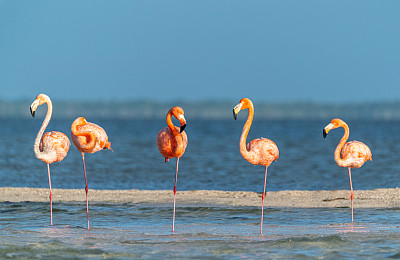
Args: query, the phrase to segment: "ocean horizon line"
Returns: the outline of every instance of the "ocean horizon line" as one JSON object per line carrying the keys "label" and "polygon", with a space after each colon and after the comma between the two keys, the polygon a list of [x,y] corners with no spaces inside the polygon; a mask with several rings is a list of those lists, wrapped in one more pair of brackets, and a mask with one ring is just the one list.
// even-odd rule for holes
{"label": "ocean horizon line", "polygon": [[[182,101],[159,101],[145,99],[141,100],[115,101],[53,101],[53,118],[68,118],[83,114],[89,117],[124,119],[136,119],[140,118],[147,119],[164,117],[171,106],[181,106],[184,110],[186,115],[189,115],[194,118],[209,119],[218,119],[231,118],[233,106],[239,101],[221,100],[193,101],[194,102]],[[254,102],[255,110],[255,116],[260,119],[323,119],[337,117],[349,119],[400,120],[400,100],[398,101],[375,101],[335,103],[308,101],[271,102],[263,101]],[[31,100],[22,99],[24,100],[12,101],[0,100],[0,118],[25,118],[30,117],[29,108]],[[39,110],[38,115],[45,112],[45,108],[43,111]]]}

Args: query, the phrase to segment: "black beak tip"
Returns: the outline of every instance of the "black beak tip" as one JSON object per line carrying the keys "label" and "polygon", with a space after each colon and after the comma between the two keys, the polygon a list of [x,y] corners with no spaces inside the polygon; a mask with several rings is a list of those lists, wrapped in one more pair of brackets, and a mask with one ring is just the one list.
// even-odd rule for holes
{"label": "black beak tip", "polygon": [[323,134],[324,140],[326,138],[327,134],[324,128],[323,130]]}
{"label": "black beak tip", "polygon": [[35,117],[35,111],[32,111],[32,108],[30,106],[30,110],[32,117]]}
{"label": "black beak tip", "polygon": [[237,119],[237,115],[233,109],[233,116],[236,121]]}
{"label": "black beak tip", "polygon": [[182,133],[186,127],[186,124],[185,124],[181,126],[180,129],[180,133]]}

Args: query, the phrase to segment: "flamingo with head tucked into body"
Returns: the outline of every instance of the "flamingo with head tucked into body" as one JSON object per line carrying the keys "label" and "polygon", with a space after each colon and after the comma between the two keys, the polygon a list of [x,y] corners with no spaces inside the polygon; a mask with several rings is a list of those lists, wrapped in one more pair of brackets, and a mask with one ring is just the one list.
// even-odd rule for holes
{"label": "flamingo with head tucked into body", "polygon": [[50,169],[49,165],[54,162],[58,162],[63,160],[66,156],[68,152],[70,146],[70,142],[68,138],[64,133],[56,131],[48,132],[44,133],[45,130],[50,121],[52,113],[52,103],[50,99],[47,95],[43,94],[39,94],[33,102],[30,107],[32,117],[35,117],[35,114],[37,107],[46,103],[48,108],[46,116],[38,133],[34,143],[34,152],[36,157],[41,160],[47,163],[48,175],[49,181],[50,199],[51,225],[53,225],[52,212],[52,189],[51,184]]}
{"label": "flamingo with head tucked into body", "polygon": [[[173,190],[174,194],[173,211],[173,219],[172,232],[174,232],[175,214],[175,209],[177,177],[178,171],[179,159],[184,153],[187,146],[188,139],[186,134],[184,130],[186,126],[186,121],[184,117],[184,112],[182,108],[178,107],[172,107],[168,112],[166,118],[167,123],[168,127],[161,129],[157,135],[156,140],[156,144],[161,154],[165,158],[165,162],[168,162],[170,158],[177,158],[176,169],[175,181],[175,185]],[[180,128],[174,126],[171,119],[172,115],[180,121]]]}
{"label": "flamingo with head tucked into body", "polygon": [[353,200],[354,196],[353,191],[351,176],[351,168],[359,168],[368,160],[372,160],[372,154],[368,146],[361,142],[356,141],[346,142],[349,137],[349,128],[347,124],[343,120],[339,119],[333,119],[323,130],[323,137],[325,138],[330,130],[335,129],[340,127],[344,128],[344,136],[343,136],[335,150],[334,155],[335,160],[338,166],[343,167],[347,167],[349,172],[350,185],[351,189],[351,209],[352,223],[353,221]]}
{"label": "flamingo with head tucked into body", "polygon": [[89,224],[89,219],[88,196],[88,188],[86,171],[84,153],[94,153],[98,151],[107,149],[111,149],[111,142],[108,141],[108,136],[103,128],[93,123],[87,122],[85,118],[80,117],[75,119],[71,126],[71,138],[74,144],[81,153],[82,157],[85,180],[86,185],[85,190],[86,194],[87,214],[87,222],[88,230],[90,229]]}
{"label": "flamingo with head tucked into body", "polygon": [[233,115],[235,120],[237,119],[237,115],[241,110],[248,109],[248,116],[245,124],[243,128],[239,143],[240,147],[240,152],[244,159],[245,159],[250,163],[254,165],[261,165],[265,166],[264,190],[262,196],[262,203],[261,226],[260,233],[262,236],[263,220],[263,215],[265,192],[266,187],[267,169],[272,162],[277,160],[279,156],[279,151],[277,145],[271,140],[265,138],[255,139],[250,142],[246,145],[246,139],[250,129],[252,123],[254,112],[254,108],[253,104],[249,98],[243,98],[233,109]]}

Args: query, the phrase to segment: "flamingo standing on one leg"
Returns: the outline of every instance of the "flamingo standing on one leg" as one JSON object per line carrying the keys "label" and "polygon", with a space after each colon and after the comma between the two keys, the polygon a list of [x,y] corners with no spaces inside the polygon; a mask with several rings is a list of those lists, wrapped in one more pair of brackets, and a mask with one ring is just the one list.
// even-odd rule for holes
{"label": "flamingo standing on one leg", "polygon": [[343,120],[339,119],[333,119],[323,130],[323,135],[325,139],[330,130],[342,127],[344,128],[344,135],[336,148],[334,153],[334,157],[337,164],[342,167],[347,167],[349,172],[350,185],[351,189],[351,207],[352,223],[353,221],[353,197],[354,199],[353,190],[351,176],[351,168],[359,168],[368,160],[372,160],[372,154],[368,146],[361,142],[355,141],[347,142],[349,135],[349,128],[347,124]]}
{"label": "flamingo standing on one leg", "polygon": [[52,192],[50,172],[49,164],[56,162],[62,161],[66,156],[68,152],[70,146],[70,142],[68,138],[64,133],[56,131],[48,132],[44,133],[45,130],[51,118],[52,112],[52,103],[50,99],[47,95],[43,94],[39,94],[31,105],[30,108],[31,114],[34,118],[37,107],[45,103],[47,104],[48,108],[46,116],[38,133],[34,143],[34,152],[36,157],[41,160],[47,163],[48,175],[49,181],[50,199],[51,225],[53,225],[52,212]]}
{"label": "flamingo standing on one leg", "polygon": [[86,153],[94,153],[98,151],[107,149],[111,149],[111,142],[108,141],[108,136],[103,128],[95,124],[86,121],[86,119],[82,117],[79,117],[72,123],[71,128],[71,138],[74,144],[81,153],[82,155],[83,166],[84,170],[86,187],[85,187],[87,207],[87,220],[88,230],[90,229],[89,224],[89,219],[88,196],[88,188],[86,171],[84,155]]}
{"label": "flamingo standing on one leg", "polygon": [[[173,219],[172,232],[174,232],[175,212],[175,203],[177,179],[179,159],[184,153],[187,146],[187,136],[184,130],[186,126],[186,121],[184,117],[184,112],[182,108],[178,107],[172,107],[168,112],[166,118],[168,127],[161,129],[157,135],[156,140],[156,144],[162,156],[165,157],[165,162],[168,162],[170,158],[176,157],[177,159],[176,167],[175,184],[173,191],[174,192],[173,213]],[[171,119],[172,115],[180,121],[180,128],[174,126]]]}
{"label": "flamingo standing on one leg", "polygon": [[240,152],[244,159],[254,165],[261,165],[265,166],[264,191],[263,189],[262,202],[261,227],[260,233],[262,236],[263,218],[263,213],[265,193],[267,173],[267,168],[272,162],[277,160],[279,156],[279,152],[278,148],[275,143],[271,140],[264,138],[259,139],[255,139],[250,142],[246,145],[246,139],[249,132],[250,127],[252,123],[254,112],[254,108],[253,104],[250,99],[246,98],[240,99],[240,103],[235,106],[233,110],[233,114],[235,119],[235,121],[240,110],[249,109],[248,116],[245,125],[244,125],[240,139]]}

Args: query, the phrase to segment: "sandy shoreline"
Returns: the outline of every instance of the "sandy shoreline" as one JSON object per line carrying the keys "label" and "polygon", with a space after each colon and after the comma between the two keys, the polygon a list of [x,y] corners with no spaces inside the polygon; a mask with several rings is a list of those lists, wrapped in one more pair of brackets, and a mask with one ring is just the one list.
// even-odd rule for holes
{"label": "sandy shoreline", "polygon": [[[325,191],[327,190],[312,191],[286,190],[286,191],[267,192],[265,203],[266,207],[295,207],[304,208],[327,207],[350,207],[350,191],[346,190]],[[261,193],[238,191],[198,190],[192,191],[177,191],[177,201],[180,205],[187,204],[219,205],[234,206],[260,206],[261,200]],[[100,202],[123,203],[154,203],[158,204],[171,203],[173,196],[172,191],[168,190],[95,190],[89,189],[89,199],[91,203]],[[387,208],[400,207],[400,188],[393,189],[354,190],[354,206],[358,208]],[[24,201],[39,202],[44,202],[49,201],[49,190],[45,188],[20,188],[4,187],[0,189],[0,202],[20,202]],[[85,202],[85,193],[83,189],[53,189],[53,202]]]}

